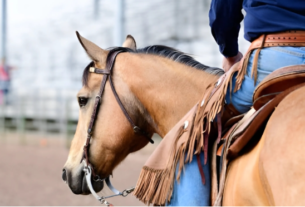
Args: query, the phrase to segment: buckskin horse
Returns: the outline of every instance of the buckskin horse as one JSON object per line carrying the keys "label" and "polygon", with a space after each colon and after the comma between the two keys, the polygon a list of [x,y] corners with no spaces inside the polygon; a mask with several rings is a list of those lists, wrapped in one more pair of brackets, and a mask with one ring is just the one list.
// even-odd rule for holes
{"label": "buckskin horse", "polygon": [[[136,49],[136,43],[132,36],[127,36],[123,46],[124,53],[117,53],[115,62],[110,69],[103,70],[110,60],[108,56],[110,50],[104,50],[77,34],[79,41],[92,61],[84,70],[83,79],[83,86],[77,96],[80,107],[79,120],[75,135],[71,144],[69,155],[63,170],[63,178],[75,194],[89,194],[91,190],[86,179],[87,172],[92,173],[96,180],[103,180],[111,175],[114,168],[130,153],[141,149],[150,141],[153,133],[157,133],[163,138],[175,125],[200,99],[205,92],[206,86],[215,82],[224,72],[220,69],[207,67],[199,63],[189,56],[174,49],[163,46],[152,46],[141,49]],[[305,117],[301,116],[305,110],[303,98],[305,88],[300,88],[288,95],[278,106],[269,121],[260,141],[250,150],[231,162],[229,166],[222,205],[304,205],[304,186],[301,182],[304,176],[304,167],[299,164],[304,162],[302,152]],[[91,188],[97,192],[103,189],[103,182],[93,182]],[[84,169],[91,170],[84,173]]]}
{"label": "buckskin horse", "polygon": [[[219,75],[223,74],[223,70],[205,66],[179,51],[163,46],[152,46],[141,49],[136,49],[136,43],[132,37],[128,36],[122,47],[129,48],[128,52],[117,55],[115,64],[112,70],[113,84],[117,93],[128,113],[136,124],[151,137],[156,132],[162,137],[180,120],[198,100],[204,91],[205,86],[218,79]],[[94,166],[96,174],[103,178],[109,176],[113,170],[128,154],[144,147],[150,141],[141,134],[136,134],[121,108],[112,92],[110,81],[106,81],[105,87],[97,117],[90,145],[90,162]],[[83,155],[83,147],[86,141],[87,132],[96,97],[99,91],[103,74],[90,73],[89,68],[93,65],[97,68],[105,68],[109,50],[104,50],[79,35],[79,41],[93,62],[84,70],[83,79],[83,88],[79,91],[77,96],[80,107],[79,119],[75,135],[72,141],[68,159],[64,167],[63,176],[71,189],[76,194],[86,194],[90,193],[86,184],[83,170],[85,162],[81,162]],[[94,191],[100,191],[103,187],[102,183],[93,182]]]}

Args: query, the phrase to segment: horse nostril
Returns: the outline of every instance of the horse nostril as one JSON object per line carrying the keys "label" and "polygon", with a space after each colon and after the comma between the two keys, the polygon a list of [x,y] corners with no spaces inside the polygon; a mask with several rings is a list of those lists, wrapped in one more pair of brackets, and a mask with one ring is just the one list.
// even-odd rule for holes
{"label": "horse nostril", "polygon": [[66,171],[67,170],[63,169],[62,176],[63,181],[67,182],[67,176]]}

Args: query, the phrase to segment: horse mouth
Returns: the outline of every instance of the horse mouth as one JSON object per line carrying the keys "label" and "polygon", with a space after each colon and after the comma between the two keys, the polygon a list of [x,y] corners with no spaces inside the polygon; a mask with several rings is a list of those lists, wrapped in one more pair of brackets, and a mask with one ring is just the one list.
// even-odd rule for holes
{"label": "horse mouth", "polygon": [[[86,180],[85,173],[83,170],[78,170],[78,173],[77,173],[73,175],[71,171],[70,172],[66,170],[67,171],[65,176],[63,176],[63,177],[64,182],[66,182],[73,193],[79,195],[86,195],[91,194],[91,192],[89,188]],[[99,180],[97,181],[91,178],[91,184],[95,192],[98,192],[102,190],[104,186],[104,181]]]}

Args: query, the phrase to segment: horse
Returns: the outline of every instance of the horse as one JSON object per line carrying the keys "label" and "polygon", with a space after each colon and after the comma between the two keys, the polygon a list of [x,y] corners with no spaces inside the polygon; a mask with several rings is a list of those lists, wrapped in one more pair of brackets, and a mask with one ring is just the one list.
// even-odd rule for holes
{"label": "horse", "polygon": [[[163,46],[152,46],[137,50],[135,39],[128,35],[123,45],[129,52],[118,54],[113,70],[113,81],[119,96],[135,123],[147,132],[151,137],[154,132],[162,137],[199,101],[205,91],[206,86],[215,82],[224,71],[208,67],[199,63],[189,56],[174,49]],[[258,143],[242,155],[229,163],[222,205],[305,205],[304,192],[304,166],[299,164],[304,162],[303,150],[304,142],[304,129],[305,117],[299,115],[304,114],[305,106],[304,96],[305,88],[304,87],[290,93],[276,108],[271,116],[261,137],[256,137]],[[149,140],[134,132],[111,91],[111,87],[108,81],[105,86],[101,105],[97,115],[96,126],[92,134],[89,162],[93,164],[96,173],[102,178],[109,176],[113,170],[128,154],[139,150],[148,144]],[[83,146],[86,140],[87,129],[94,106],[94,99],[99,89],[101,82],[101,75],[88,73],[89,67],[84,69],[83,80],[83,86],[77,96],[80,107],[78,124],[71,146],[68,158],[64,166],[63,177],[74,194],[90,194],[85,180],[83,170],[85,163],[81,162],[83,155]],[[109,50],[104,50],[88,40],[79,36],[80,42],[96,68],[105,68]],[[103,189],[103,184],[93,184],[94,191],[99,191]]]}
{"label": "horse", "polygon": [[[134,122],[151,137],[155,133],[163,137],[196,103],[204,92],[206,86],[214,82],[224,73],[222,69],[214,68],[203,65],[190,56],[172,48],[160,45],[154,45],[140,49],[136,49],[136,43],[133,37],[128,35],[122,46],[129,50],[117,56],[112,73],[113,83],[122,102]],[[109,81],[107,80],[102,98],[102,102],[98,111],[95,126],[90,143],[89,158],[97,175],[102,178],[109,176],[117,165],[130,153],[137,151],[147,145],[149,141],[140,134],[135,134],[133,130],[112,93]],[[101,75],[89,72],[90,66],[102,69],[106,67],[106,61],[109,50],[104,50],[78,34],[79,41],[89,57],[93,62],[85,68],[83,75],[83,86],[76,96],[80,106],[79,119],[74,137],[72,141],[68,157],[63,169],[63,177],[74,194],[89,194],[90,190],[86,184],[84,172],[84,162],[81,162],[83,155],[83,146],[86,141],[87,129],[90,122],[90,116],[94,107],[94,101],[100,87],[102,79]],[[103,190],[103,184],[94,182],[93,187],[96,192]]]}

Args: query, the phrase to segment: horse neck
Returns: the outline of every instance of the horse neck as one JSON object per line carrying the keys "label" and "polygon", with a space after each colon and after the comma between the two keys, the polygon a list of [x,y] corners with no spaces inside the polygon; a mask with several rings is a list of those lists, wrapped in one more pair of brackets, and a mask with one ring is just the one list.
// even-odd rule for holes
{"label": "horse neck", "polygon": [[118,57],[117,66],[118,70],[122,72],[121,76],[126,84],[128,85],[131,91],[141,104],[143,108],[143,112],[142,116],[147,117],[146,120],[154,130],[157,133],[162,137],[197,103],[203,95],[204,92],[207,86],[218,78],[216,75],[212,75],[204,71],[161,57],[155,55],[141,54],[134,54],[126,53]]}

